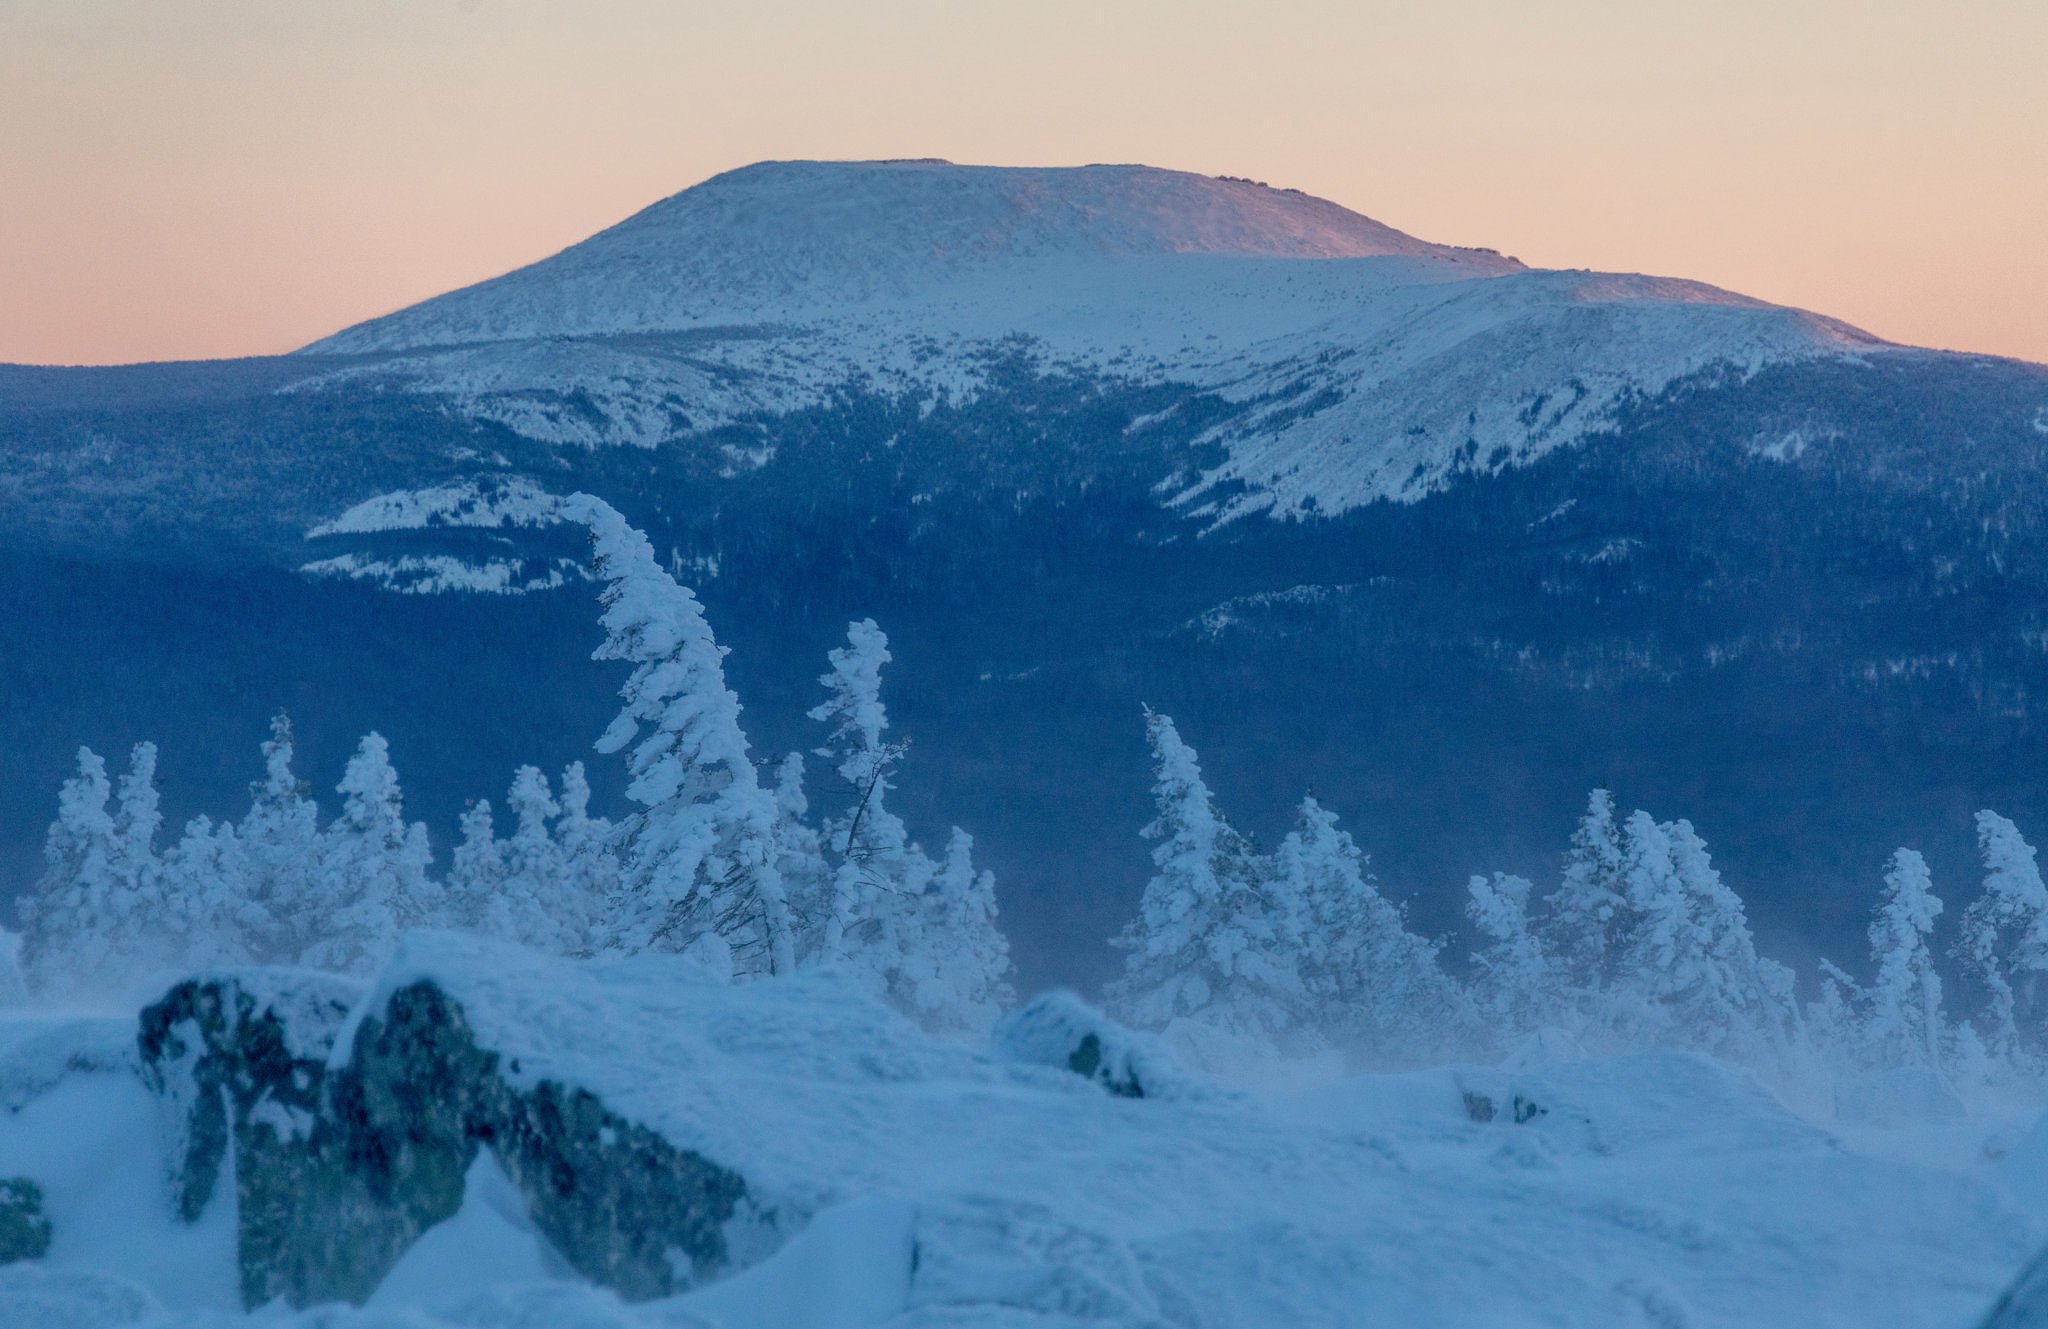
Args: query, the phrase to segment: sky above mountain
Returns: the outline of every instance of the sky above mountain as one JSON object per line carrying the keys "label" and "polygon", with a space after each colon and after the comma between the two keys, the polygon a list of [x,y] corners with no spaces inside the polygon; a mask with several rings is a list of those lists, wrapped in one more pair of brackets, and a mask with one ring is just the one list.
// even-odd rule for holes
{"label": "sky above mountain", "polygon": [[2028,0],[1986,0],[1964,13],[1931,3],[1644,5],[1574,0],[1538,7],[1479,0],[1424,6],[1231,0],[833,5],[801,0],[732,3],[335,0],[319,7],[277,7],[264,0],[12,0],[0,21],[0,361],[99,362],[274,352],[546,255],[700,179],[759,158],[924,156],[1020,165],[1139,161],[1302,188],[1432,242],[1492,246],[1534,264],[1680,275],[1841,317],[1892,340],[2048,359],[2048,78],[2048,8]]}

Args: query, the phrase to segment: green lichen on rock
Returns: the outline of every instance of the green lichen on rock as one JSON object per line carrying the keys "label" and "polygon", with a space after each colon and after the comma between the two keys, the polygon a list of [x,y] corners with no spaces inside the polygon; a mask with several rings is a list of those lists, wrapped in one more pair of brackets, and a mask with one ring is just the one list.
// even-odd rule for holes
{"label": "green lichen on rock", "polygon": [[[478,1148],[488,1146],[525,1198],[537,1227],[576,1271],[633,1301],[669,1295],[728,1264],[725,1228],[747,1196],[740,1176],[610,1111],[591,1093],[546,1082],[520,1089],[503,1074],[498,1054],[479,1048],[459,1008],[429,982],[393,993],[381,1019],[365,1019],[347,1067],[334,1083],[333,1107],[339,1119],[354,1128],[359,1169],[383,1202],[445,1217],[460,1204],[464,1176]],[[678,1273],[676,1254],[685,1257],[689,1273]]]}
{"label": "green lichen on rock", "polygon": [[266,1002],[229,977],[183,983],[143,1014],[141,1041],[147,1075],[180,1124],[175,1191],[188,1222],[204,1211],[232,1146],[240,1212],[238,1246],[244,1305],[364,1302],[422,1232],[461,1208],[466,1174],[480,1149],[489,1146],[524,1197],[537,1227],[574,1269],[632,1301],[668,1295],[728,1266],[725,1228],[747,1199],[740,1176],[609,1110],[593,1093],[548,1082],[520,1086],[503,1073],[499,1053],[482,1047],[459,1006],[430,981],[399,988],[358,1024],[345,1062],[330,1070],[328,1052],[348,1008],[293,1002],[317,1028],[302,1038],[278,1002]]}
{"label": "green lichen on rock", "polygon": [[327,1055],[361,989],[359,984],[322,975],[256,971],[183,981],[140,1015],[138,1037],[145,1079],[163,1101],[175,1134],[172,1187],[178,1212],[187,1222],[196,1221],[213,1198],[229,1147],[234,1148],[240,1277],[244,1304],[252,1308],[291,1294],[290,1252],[312,1215],[328,1207],[343,1169],[322,1131]]}
{"label": "green lichen on rock", "polygon": [[47,1253],[53,1235],[50,1221],[43,1211],[43,1196],[40,1188],[34,1181],[23,1178],[0,1179],[0,1265],[40,1258]]}

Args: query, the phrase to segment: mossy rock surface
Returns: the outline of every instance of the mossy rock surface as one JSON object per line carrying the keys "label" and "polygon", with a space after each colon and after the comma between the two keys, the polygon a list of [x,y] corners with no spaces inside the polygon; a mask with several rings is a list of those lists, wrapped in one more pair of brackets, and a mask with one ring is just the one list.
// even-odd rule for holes
{"label": "mossy rock surface", "polygon": [[0,1265],[41,1258],[47,1253],[53,1236],[52,1225],[44,1212],[42,1191],[34,1181],[24,1178],[0,1179]]}
{"label": "mossy rock surface", "polygon": [[459,1006],[430,981],[401,987],[356,1026],[346,1062],[330,1070],[328,1050],[346,1012],[315,1004],[307,1018],[323,1027],[300,1038],[283,1009],[224,977],[183,983],[143,1014],[140,1039],[147,1076],[180,1122],[179,1170],[174,1180],[181,1215],[194,1222],[213,1196],[229,1146],[235,1148],[241,1287],[244,1305],[364,1302],[422,1232],[460,1209],[466,1175],[479,1149],[489,1147],[525,1198],[537,1227],[576,1271],[632,1301],[670,1295],[730,1265],[725,1228],[748,1201],[741,1176],[615,1113],[589,1091],[548,1082],[520,1085],[503,1073],[500,1055],[481,1046]]}

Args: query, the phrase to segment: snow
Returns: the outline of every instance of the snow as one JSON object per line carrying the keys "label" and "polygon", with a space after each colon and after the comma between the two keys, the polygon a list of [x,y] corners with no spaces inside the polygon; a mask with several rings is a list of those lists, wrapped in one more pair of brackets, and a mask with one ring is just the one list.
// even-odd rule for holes
{"label": "snow", "polygon": [[[1169,481],[1160,498],[1199,522],[1336,513],[1377,500],[1413,501],[1468,473],[1524,463],[1608,428],[1621,406],[1707,371],[1744,375],[1783,361],[1866,352],[1883,344],[1843,324],[1694,283],[1643,276],[1532,270],[1492,252],[1433,245],[1298,192],[1135,166],[1030,170],[915,163],[765,163],[705,181],[548,260],[338,334],[306,350],[377,357],[330,367],[311,361],[297,393],[363,382],[444,397],[456,412],[561,446],[660,445],[830,402],[849,385],[929,403],[975,397],[996,358],[1021,351],[1039,366],[1216,394],[1249,410],[1198,439],[1226,450],[1222,464]],[[767,464],[773,452],[723,443],[717,452],[728,474]]]}
{"label": "snow", "polygon": [[[569,962],[446,934],[410,934],[360,1012],[415,981],[432,980],[459,1003],[476,1036],[523,1084],[549,1080],[598,1092],[610,1109],[740,1169],[782,1240],[746,1268],[677,1297],[633,1307],[576,1281],[535,1230],[521,1197],[487,1149],[477,1155],[457,1214],[423,1234],[362,1310],[262,1311],[252,1322],[295,1329],[687,1329],[844,1329],[945,1324],[1572,1326],[1939,1326],[1972,1323],[2048,1235],[2038,1175],[2045,1126],[2015,1133],[2001,1159],[1988,1156],[2003,1123],[1946,1119],[1838,1134],[1793,1115],[1753,1081],[1698,1055],[1666,1052],[1324,1078],[1309,1086],[1119,1099],[1071,1072],[931,1040],[830,974],[730,986],[697,980],[678,956]],[[184,1229],[171,1218],[150,1097],[130,1070],[72,1073],[0,1119],[0,1175],[30,1175],[45,1187],[58,1238],[45,1262],[0,1269],[0,1323],[224,1329],[235,1324],[231,1204]]]}
{"label": "snow", "polygon": [[330,521],[317,524],[306,532],[309,539],[333,535],[424,529],[444,526],[494,528],[505,526],[537,527],[559,523],[559,499],[523,477],[512,477],[496,484],[474,481],[390,492],[360,502]]}
{"label": "snow", "polygon": [[481,1149],[464,1178],[463,1202],[454,1216],[428,1229],[386,1276],[369,1302],[369,1307],[445,1309],[471,1300],[479,1287],[568,1281],[572,1276],[567,1265],[535,1227],[527,1205],[489,1148]]}
{"label": "snow", "polygon": [[[107,1055],[113,1029],[123,1028],[132,1059],[134,1021],[15,1017],[0,1022],[9,1039],[0,1056],[0,1076],[18,1094],[34,1083],[45,1087],[0,1113],[0,1177],[27,1177],[40,1186],[52,1228],[52,1245],[39,1267],[49,1279],[0,1278],[0,1324],[62,1323],[61,1319],[7,1318],[7,1311],[39,1299],[77,1299],[100,1306],[101,1319],[79,1321],[80,1326],[121,1323],[128,1310],[154,1302],[174,1310],[226,1309],[239,1305],[234,1263],[234,1205],[218,1201],[191,1227],[177,1221],[166,1183],[162,1106],[140,1081],[134,1063],[112,1064]],[[57,1042],[72,1037],[80,1055],[66,1075],[48,1080],[49,1051]],[[134,1285],[125,1291],[98,1283],[103,1275]]]}
{"label": "snow", "polygon": [[[1003,1323],[1024,1308],[1092,1308],[1102,1322],[1195,1324],[1638,1325],[1659,1306],[1686,1325],[1942,1325],[1979,1312],[2048,1233],[2048,1223],[2019,1209],[1981,1157],[1940,1167],[1862,1151],[1790,1113],[1753,1081],[1696,1055],[1660,1051],[1601,1060],[1343,1078],[1314,1087],[1140,1100],[1114,1098],[1073,1074],[930,1041],[829,974],[732,987],[696,981],[675,957],[591,962],[547,960],[448,936],[411,936],[378,993],[432,978],[460,1003],[480,1039],[527,1083],[550,1080],[591,1089],[618,1111],[739,1170],[793,1238],[753,1270],[672,1303],[718,1325],[907,1323],[939,1302],[977,1307],[972,1323]],[[900,1254],[908,1228],[919,1252],[912,1276]],[[1499,1106],[1488,1121],[1475,1120],[1475,1099]]]}
{"label": "snow", "polygon": [[873,1196],[820,1212],[799,1236],[767,1260],[735,1276],[677,1299],[677,1304],[726,1329],[856,1329],[884,1322],[906,1308],[916,1254],[917,1206],[899,1199]]}
{"label": "snow", "polygon": [[401,594],[424,595],[457,592],[518,595],[559,588],[573,580],[588,580],[587,570],[576,560],[560,558],[545,563],[545,572],[537,576],[531,560],[503,558],[474,559],[448,555],[408,555],[386,558],[350,553],[304,563],[298,570],[308,576],[372,582],[385,590]]}

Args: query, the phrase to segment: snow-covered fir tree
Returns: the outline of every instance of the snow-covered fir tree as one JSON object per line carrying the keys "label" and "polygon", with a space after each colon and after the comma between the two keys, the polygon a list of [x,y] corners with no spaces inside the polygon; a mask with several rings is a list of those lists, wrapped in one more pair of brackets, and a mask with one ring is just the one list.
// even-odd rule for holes
{"label": "snow-covered fir tree", "polygon": [[289,716],[280,711],[271,722],[269,739],[262,745],[264,776],[250,785],[251,805],[234,829],[240,868],[233,886],[237,898],[234,907],[253,957],[266,963],[297,963],[320,937],[326,904],[321,895],[319,866],[321,850],[319,812],[308,785],[294,772],[295,741]]}
{"label": "snow-covered fir tree", "polygon": [[1624,1001],[1619,1014],[1646,1026],[1640,1031],[1755,1062],[1783,1055],[1797,1021],[1791,972],[1757,955],[1740,898],[1719,878],[1703,842],[1686,819],[1661,824],[1640,810],[1628,820],[1625,840],[1629,933],[1622,939],[1619,989]]}
{"label": "snow-covered fir tree", "polygon": [[66,781],[59,791],[58,812],[44,839],[44,869],[33,894],[21,903],[29,970],[37,987],[63,993],[103,984],[128,957],[120,953],[119,940],[132,905],[117,898],[113,863],[116,856],[111,786],[103,759],[89,748],[79,748],[78,775]]}
{"label": "snow-covered fir tree", "polygon": [[1496,1038],[1503,1039],[1534,1031],[1555,1017],[1557,996],[1555,968],[1530,926],[1529,907],[1533,884],[1523,877],[1497,872],[1490,877],[1475,875],[1469,879],[1466,914],[1486,944],[1472,955],[1472,996],[1477,1011]]}
{"label": "snow-covered fir tree", "polygon": [[565,954],[582,955],[594,950],[602,939],[606,910],[619,888],[620,876],[616,830],[608,819],[592,817],[589,812],[590,789],[584,765],[579,761],[567,764],[560,777],[558,807],[552,830],[562,885]]}
{"label": "snow-covered fir tree", "polygon": [[470,800],[458,822],[458,842],[452,852],[444,884],[449,923],[486,935],[511,940],[499,917],[506,874],[505,850],[496,836],[493,808],[488,800]]}
{"label": "snow-covered fir tree", "polygon": [[176,922],[168,906],[156,838],[162,822],[155,782],[156,745],[137,743],[117,790],[109,782],[104,761],[89,749],[79,749],[79,774],[60,791],[58,816],[46,836],[44,873],[32,897],[22,904],[31,979],[48,991],[75,993],[111,990],[147,968],[172,962],[177,956]]}
{"label": "snow-covered fir tree", "polygon": [[248,888],[247,854],[234,825],[202,815],[188,823],[178,842],[163,857],[162,875],[168,934],[173,937],[179,962],[189,966],[228,966],[255,963],[254,939],[262,934],[262,918],[256,914]]}
{"label": "snow-covered fir tree", "polygon": [[1142,833],[1156,844],[1152,855],[1156,870],[1143,892],[1138,915],[1114,942],[1126,952],[1124,973],[1105,990],[1108,1001],[1125,1019],[1142,1026],[1161,1027],[1177,1019],[1192,1019],[1236,1033],[1282,1041],[1291,1039],[1305,995],[1300,966],[1300,938],[1292,932],[1290,911],[1274,907],[1255,849],[1218,813],[1192,748],[1182,740],[1169,716],[1146,710],[1145,719],[1154,762],[1157,815]]}
{"label": "snow-covered fir tree", "polygon": [[399,781],[389,759],[388,744],[373,732],[363,738],[337,789],[343,798],[342,812],[321,836],[317,890],[322,901],[315,936],[302,958],[309,965],[347,972],[369,972],[384,961],[402,929],[434,921],[442,914],[438,890],[429,877],[430,852],[425,825],[405,823]]}
{"label": "snow-covered fir tree", "polygon": [[154,743],[145,741],[132,748],[130,766],[119,782],[115,803],[112,866],[118,890],[135,902],[134,925],[144,930],[160,925],[161,896],[159,886],[161,866],[156,843],[163,824],[157,780],[158,749]]}
{"label": "snow-covered fir tree", "polygon": [[1967,972],[1984,989],[1980,1034],[1993,1056],[2003,1057],[2040,1050],[2045,1039],[2037,1027],[2043,1010],[2042,979],[2048,972],[2048,889],[2042,882],[2034,850],[2011,821],[1987,809],[1977,814],[1976,825],[1984,875],[1982,893],[1963,913],[1956,954]]}
{"label": "snow-covered fir tree", "polygon": [[1942,1009],[1942,984],[1928,940],[1944,905],[1933,893],[1931,875],[1922,854],[1902,847],[1892,855],[1884,875],[1884,889],[1868,931],[1874,969],[1867,1039],[1873,1053],[1884,1065],[1942,1065],[1945,1030]]}
{"label": "snow-covered fir tree", "polygon": [[1455,985],[1439,966],[1436,945],[1407,929],[1401,909],[1378,891],[1367,857],[1328,809],[1310,795],[1300,805],[1294,827],[1277,848],[1265,875],[1282,929],[1297,957],[1300,991],[1293,1018],[1304,1027],[1342,1045],[1403,1061],[1444,1045],[1458,1031],[1462,1002]]}
{"label": "snow-covered fir tree", "polygon": [[1598,788],[1590,793],[1587,808],[1576,827],[1565,858],[1560,886],[1545,899],[1537,930],[1544,952],[1555,959],[1561,982],[1576,993],[1595,995],[1608,983],[1617,935],[1627,906],[1626,863],[1611,792]]}
{"label": "snow-covered fir tree", "polygon": [[832,864],[831,901],[823,919],[820,953],[823,962],[861,974],[902,1005],[916,1004],[909,990],[913,974],[923,966],[925,891],[938,869],[910,839],[905,825],[888,806],[892,774],[905,749],[887,740],[888,716],[880,695],[881,670],[891,659],[885,634],[871,618],[849,624],[847,645],[829,652],[829,669],[819,680],[828,697],[808,714],[833,728],[819,755],[830,759],[848,787],[847,811],[826,824],[825,837]]}
{"label": "snow-covered fir tree", "polygon": [[774,846],[774,796],[760,784],[739,720],[740,704],[723,677],[722,654],[695,596],[660,566],[646,538],[605,502],[581,493],[563,504],[564,515],[590,527],[595,572],[606,584],[603,598],[606,639],[592,658],[629,662],[634,670],[620,691],[625,707],[597,743],[599,751],[627,753],[628,797],[639,809],[626,825],[621,878],[605,927],[605,945],[627,951],[654,949],[689,953],[707,966],[740,976],[787,972],[794,967],[794,943]]}
{"label": "snow-covered fir tree", "polygon": [[576,889],[568,871],[567,856],[551,824],[563,812],[543,771],[529,764],[518,769],[507,793],[507,807],[513,818],[513,831],[501,844],[502,880],[491,906],[484,913],[485,931],[549,953],[575,954],[593,922],[588,895]]}
{"label": "snow-covered fir tree", "polygon": [[909,989],[913,1015],[937,1032],[970,1037],[985,1035],[1014,1000],[1009,944],[999,928],[994,873],[975,868],[972,858],[973,837],[957,827],[952,832],[944,861],[925,896],[924,945],[911,974]]}

